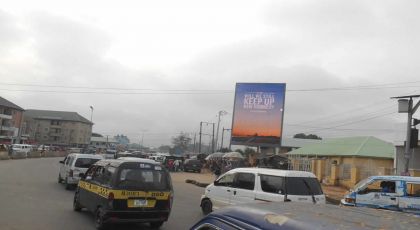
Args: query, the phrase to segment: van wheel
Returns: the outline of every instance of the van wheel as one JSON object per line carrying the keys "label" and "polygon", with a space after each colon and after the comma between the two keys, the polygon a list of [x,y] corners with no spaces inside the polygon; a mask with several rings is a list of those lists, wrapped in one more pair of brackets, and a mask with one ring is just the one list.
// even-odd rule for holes
{"label": "van wheel", "polygon": [[77,212],[80,212],[82,208],[82,207],[79,202],[80,202],[80,198],[79,191],[76,191],[74,198],[73,205],[73,210]]}
{"label": "van wheel", "polygon": [[201,206],[203,214],[207,215],[208,214],[212,212],[212,203],[209,199],[205,199],[201,202]]}
{"label": "van wheel", "polygon": [[101,230],[105,229],[104,216],[103,211],[101,207],[99,207],[96,211],[94,215],[95,221],[95,225],[96,229]]}
{"label": "van wheel", "polygon": [[67,190],[71,190],[72,189],[72,185],[68,183],[68,179],[66,178],[64,182],[65,182],[65,189]]}
{"label": "van wheel", "polygon": [[162,226],[164,222],[163,221],[160,221],[156,222],[150,222],[150,225],[152,229],[158,229]]}

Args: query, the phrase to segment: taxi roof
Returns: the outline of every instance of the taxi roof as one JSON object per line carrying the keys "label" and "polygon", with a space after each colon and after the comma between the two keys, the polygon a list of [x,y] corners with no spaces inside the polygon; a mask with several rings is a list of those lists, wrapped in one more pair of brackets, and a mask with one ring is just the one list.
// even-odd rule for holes
{"label": "taxi roof", "polygon": [[276,176],[293,177],[308,177],[315,178],[315,176],[313,173],[304,171],[286,170],[275,169],[261,168],[236,168],[231,170],[230,169],[229,173],[239,172],[250,173],[258,173],[263,174]]}
{"label": "taxi roof", "polygon": [[149,164],[160,165],[160,163],[150,159],[139,158],[131,157],[120,157],[122,158],[114,159],[107,159],[101,160],[95,163],[95,165],[102,165],[100,166],[110,165],[116,167],[117,167],[124,163],[131,162],[145,163]]}

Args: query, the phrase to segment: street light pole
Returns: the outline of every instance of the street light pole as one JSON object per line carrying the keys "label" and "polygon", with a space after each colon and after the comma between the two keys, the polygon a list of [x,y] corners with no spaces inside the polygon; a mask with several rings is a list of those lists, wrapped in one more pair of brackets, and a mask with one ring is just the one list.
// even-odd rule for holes
{"label": "street light pole", "polygon": [[218,112],[218,121],[217,126],[216,141],[216,148],[217,150],[218,142],[219,128],[221,119],[221,115],[222,116],[227,114],[227,112],[222,110]]}
{"label": "street light pole", "polygon": [[420,95],[410,95],[408,96],[394,97],[391,99],[398,99],[399,105],[399,112],[402,113],[406,113],[408,114],[406,139],[405,148],[404,159],[405,157],[404,168],[404,173],[405,175],[409,175],[409,164],[411,156],[411,133],[412,119],[413,115],[419,107],[420,106],[420,102],[419,100],[413,108],[413,98],[417,98],[420,97]]}
{"label": "street light pole", "polygon": [[199,142],[198,153],[201,154],[201,150],[202,140],[202,122],[200,122],[200,126],[199,137]]}

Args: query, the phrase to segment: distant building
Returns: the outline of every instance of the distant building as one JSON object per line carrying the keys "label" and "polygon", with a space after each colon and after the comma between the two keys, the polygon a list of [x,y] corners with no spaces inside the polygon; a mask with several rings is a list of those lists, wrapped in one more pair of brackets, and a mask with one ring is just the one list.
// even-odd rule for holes
{"label": "distant building", "polygon": [[56,111],[44,110],[26,110],[24,114],[24,121],[26,129],[24,130],[30,141],[38,144],[55,145],[74,147],[86,147],[90,142],[92,131],[92,127],[93,123],[75,112]]}
{"label": "distant building", "polygon": [[[405,170],[405,161],[406,163],[405,154],[405,144],[404,142],[400,143],[395,143],[395,157],[394,166],[396,169],[396,175],[403,175]],[[411,154],[409,162],[409,172],[411,176],[414,176],[419,177],[420,175],[420,147],[415,148],[411,149]],[[420,146],[420,140],[418,143],[419,145]]]}
{"label": "distant building", "polygon": [[98,149],[98,148],[105,149],[111,147],[115,147],[118,143],[118,141],[113,138],[102,137],[92,136],[90,140],[90,146],[94,147]]}
{"label": "distant building", "polygon": [[290,163],[290,169],[313,172],[319,180],[332,185],[340,185],[349,188],[353,186],[358,182],[363,179],[373,175],[387,175],[394,174],[394,148],[393,144],[371,136],[365,137],[357,137],[335,138],[323,140],[319,143],[307,145],[303,147],[287,153]]}
{"label": "distant building", "polygon": [[20,142],[20,137],[22,124],[23,114],[24,109],[11,102],[7,100],[0,96],[0,144],[7,144],[16,143]]}
{"label": "distant building", "polygon": [[122,145],[127,146],[130,142],[130,141],[127,136],[121,134],[121,135],[114,136],[114,139],[119,143],[117,144]]}

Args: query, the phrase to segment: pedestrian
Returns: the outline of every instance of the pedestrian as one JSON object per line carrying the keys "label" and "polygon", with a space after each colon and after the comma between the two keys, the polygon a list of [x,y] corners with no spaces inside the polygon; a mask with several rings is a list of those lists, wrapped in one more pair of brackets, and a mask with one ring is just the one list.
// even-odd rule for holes
{"label": "pedestrian", "polygon": [[180,160],[176,159],[174,162],[174,168],[175,172],[178,172],[180,165]]}
{"label": "pedestrian", "polygon": [[174,161],[175,160],[171,159],[168,161],[168,165],[169,171],[171,171],[172,173],[174,165]]}

